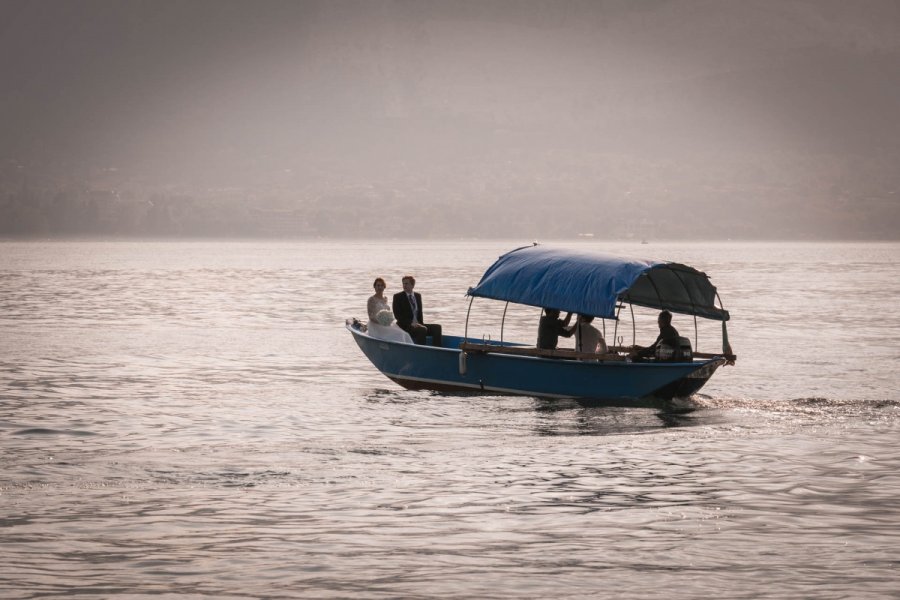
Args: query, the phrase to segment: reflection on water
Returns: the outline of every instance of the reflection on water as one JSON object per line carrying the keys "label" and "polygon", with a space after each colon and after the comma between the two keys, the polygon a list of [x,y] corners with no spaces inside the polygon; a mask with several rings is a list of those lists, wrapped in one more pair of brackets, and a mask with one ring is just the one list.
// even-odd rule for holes
{"label": "reflection on water", "polygon": [[[462,327],[466,303],[461,293],[507,245],[272,243],[76,244],[2,244],[0,269],[0,597],[182,595],[225,597],[585,597],[604,593],[623,598],[697,598],[714,593],[728,597],[891,597],[896,580],[900,481],[900,404],[896,369],[900,308],[889,302],[876,315],[857,308],[877,288],[890,299],[900,293],[898,245],[802,246],[772,249],[762,245],[672,246],[663,255],[710,271],[735,319],[728,329],[739,355],[738,366],[720,370],[700,395],[673,407],[627,409],[588,402],[402,391],[370,367],[342,327],[345,317],[362,314],[371,278],[382,274],[395,289],[401,273],[415,272],[433,317],[451,331]],[[523,313],[519,336],[533,336],[533,317]],[[824,272],[836,294],[816,294]],[[845,336],[865,344],[848,355]]]}
{"label": "reflection on water", "polygon": [[535,399],[532,408],[540,421],[534,431],[540,435],[583,435],[606,436],[650,432],[663,428],[687,427],[717,424],[722,417],[715,411],[699,411],[695,408],[686,407],[652,408],[634,408],[610,406],[604,402],[585,400],[557,400]]}

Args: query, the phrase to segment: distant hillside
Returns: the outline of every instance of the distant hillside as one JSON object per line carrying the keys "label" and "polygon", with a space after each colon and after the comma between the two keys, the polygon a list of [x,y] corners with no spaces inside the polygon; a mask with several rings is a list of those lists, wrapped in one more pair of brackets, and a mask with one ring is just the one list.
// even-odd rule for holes
{"label": "distant hillside", "polygon": [[[898,237],[900,177],[900,4],[893,1],[557,1],[269,1],[257,4],[235,1],[76,0],[63,3],[0,0],[0,187],[8,207],[31,197],[82,197],[83,190],[146,200],[161,195],[213,202],[202,213],[215,213],[215,196],[240,197],[248,209],[295,211],[298,233],[331,232],[324,197],[340,204],[344,224],[368,210],[365,189],[402,212],[385,222],[429,223],[429,214],[464,205],[476,214],[474,222],[452,218],[433,229],[435,235],[465,234],[493,217],[522,231],[547,229],[546,206],[583,212],[579,226],[599,231],[614,222],[617,235],[752,237]],[[55,210],[51,202],[34,211]]]}

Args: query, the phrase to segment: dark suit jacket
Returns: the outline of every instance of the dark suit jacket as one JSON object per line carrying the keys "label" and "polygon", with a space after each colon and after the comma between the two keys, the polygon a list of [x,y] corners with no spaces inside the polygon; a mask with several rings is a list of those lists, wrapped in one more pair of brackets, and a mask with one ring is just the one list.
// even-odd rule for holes
{"label": "dark suit jacket", "polygon": [[[405,292],[395,293],[392,300],[392,310],[399,327],[405,330],[409,329],[411,325],[413,317],[412,308]],[[417,309],[416,318],[418,323],[424,324],[423,315],[421,294],[413,292],[416,299]]]}

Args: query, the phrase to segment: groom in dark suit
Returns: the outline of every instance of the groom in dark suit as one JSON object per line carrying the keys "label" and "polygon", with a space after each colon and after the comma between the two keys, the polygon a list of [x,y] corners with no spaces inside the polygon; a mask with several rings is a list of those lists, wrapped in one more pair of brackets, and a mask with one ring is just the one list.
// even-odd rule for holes
{"label": "groom in dark suit", "polygon": [[407,275],[402,278],[403,291],[394,295],[392,301],[392,310],[398,326],[409,333],[416,344],[425,344],[427,335],[432,336],[432,344],[437,347],[442,347],[442,327],[438,324],[424,324],[421,293],[414,293],[415,279],[412,275]]}

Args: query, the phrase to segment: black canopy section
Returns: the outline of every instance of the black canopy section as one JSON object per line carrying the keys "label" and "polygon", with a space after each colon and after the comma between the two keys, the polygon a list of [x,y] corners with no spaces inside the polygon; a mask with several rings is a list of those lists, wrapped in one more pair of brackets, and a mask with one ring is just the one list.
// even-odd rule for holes
{"label": "black canopy section", "polygon": [[688,314],[726,322],[730,317],[727,311],[716,306],[717,292],[706,274],[688,266],[676,263],[663,263],[655,266],[642,273],[627,290],[619,295],[619,300],[637,305],[668,310],[675,313]]}

